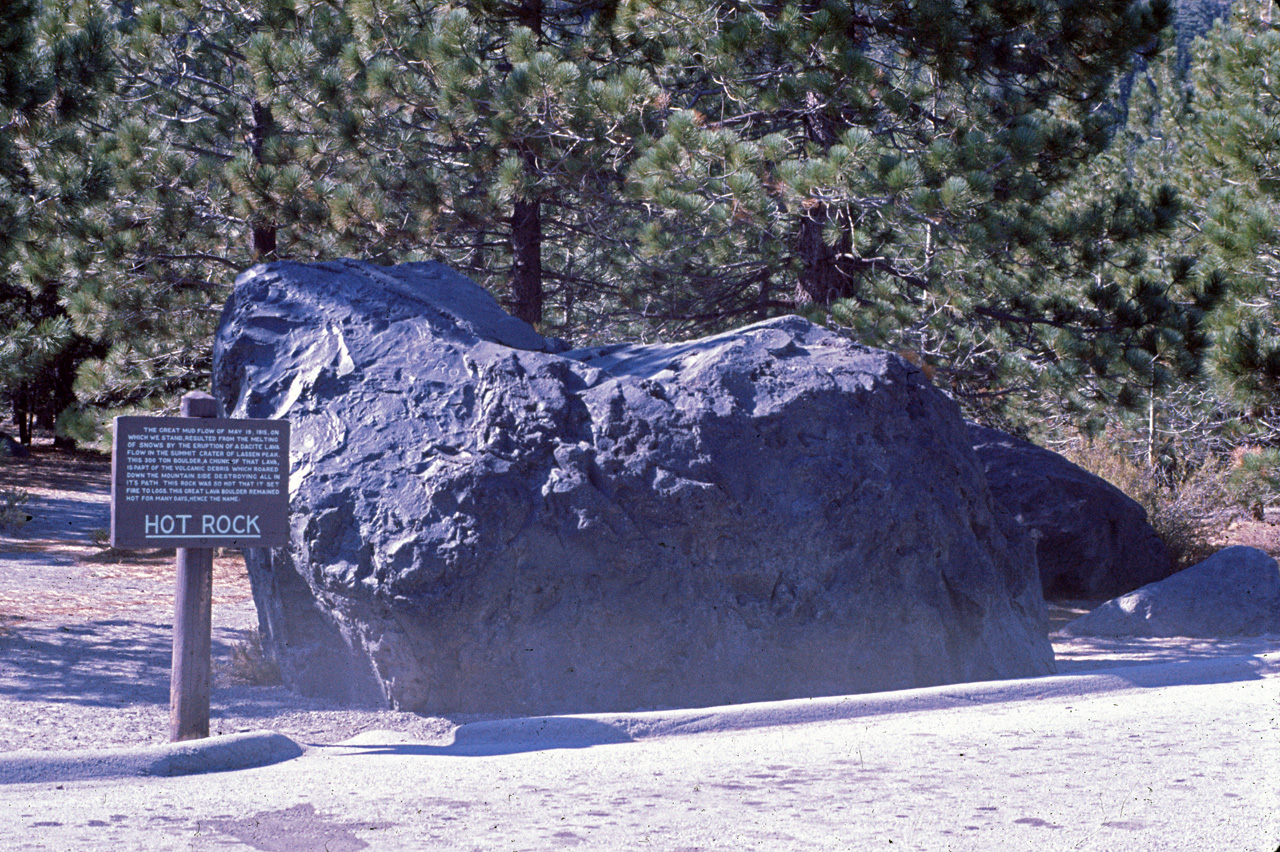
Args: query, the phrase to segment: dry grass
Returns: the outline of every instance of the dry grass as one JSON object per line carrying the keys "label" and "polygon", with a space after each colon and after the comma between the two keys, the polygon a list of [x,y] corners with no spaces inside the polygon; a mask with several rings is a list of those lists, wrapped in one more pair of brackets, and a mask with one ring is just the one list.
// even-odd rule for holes
{"label": "dry grass", "polygon": [[231,647],[231,659],[218,667],[217,675],[220,682],[237,685],[270,686],[282,684],[281,674],[278,665],[266,655],[262,646],[260,634],[256,629],[249,632],[246,639],[236,643]]}
{"label": "dry grass", "polygon": [[1158,469],[1136,461],[1117,445],[1100,440],[1091,441],[1080,439],[1069,444],[1061,452],[1067,459],[1116,486],[1145,509],[1150,523],[1167,546],[1175,571],[1193,565],[1215,552],[1217,534],[1242,512],[1240,489],[1234,480],[1232,466],[1228,460],[1211,459],[1173,479]]}

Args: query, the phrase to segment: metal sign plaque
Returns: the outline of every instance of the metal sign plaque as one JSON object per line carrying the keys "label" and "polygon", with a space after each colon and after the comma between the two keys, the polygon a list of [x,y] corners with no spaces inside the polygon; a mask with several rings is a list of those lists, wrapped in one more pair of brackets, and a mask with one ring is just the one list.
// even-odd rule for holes
{"label": "metal sign plaque", "polygon": [[114,418],[110,543],[116,548],[147,548],[282,547],[288,543],[289,422],[188,417],[119,417]]}

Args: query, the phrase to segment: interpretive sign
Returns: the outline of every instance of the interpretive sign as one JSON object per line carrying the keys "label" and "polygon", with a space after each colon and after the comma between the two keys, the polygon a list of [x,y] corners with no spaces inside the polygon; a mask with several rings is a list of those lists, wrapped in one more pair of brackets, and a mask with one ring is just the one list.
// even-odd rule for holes
{"label": "interpretive sign", "polygon": [[287,421],[173,417],[121,416],[114,420],[110,545],[119,548],[183,547],[188,548],[241,547],[282,547],[288,543],[288,511],[289,425]]}

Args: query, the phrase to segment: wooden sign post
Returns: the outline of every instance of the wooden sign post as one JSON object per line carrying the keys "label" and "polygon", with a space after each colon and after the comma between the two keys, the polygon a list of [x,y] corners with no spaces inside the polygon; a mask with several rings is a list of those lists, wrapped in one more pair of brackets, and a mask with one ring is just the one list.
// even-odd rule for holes
{"label": "wooden sign post", "polygon": [[[207,547],[178,547],[176,561],[176,587],[170,697],[170,742],[208,737],[210,722],[211,667],[212,573],[214,549]],[[181,402],[181,416],[191,418],[213,418],[217,415],[216,402],[209,394],[194,392],[185,395]]]}
{"label": "wooden sign post", "polygon": [[216,547],[282,547],[288,544],[289,425],[286,421],[217,419],[217,404],[211,395],[194,391],[183,396],[179,417],[115,417],[112,466],[111,545],[117,548],[177,547],[176,589],[170,706],[170,737],[172,742],[208,737],[210,719],[212,579],[213,552]]}

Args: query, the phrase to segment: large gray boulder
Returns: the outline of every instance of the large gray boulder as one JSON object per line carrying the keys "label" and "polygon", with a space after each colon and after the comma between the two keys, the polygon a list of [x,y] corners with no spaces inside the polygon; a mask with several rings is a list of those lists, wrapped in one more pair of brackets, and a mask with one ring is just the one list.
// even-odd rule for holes
{"label": "large gray boulder", "polygon": [[683,344],[599,347],[568,352],[507,315],[480,287],[437,264],[385,267],[345,262],[261,265],[241,275],[225,310],[215,346],[214,392],[228,416],[292,421],[291,546],[246,553],[265,642],[291,686],[307,693],[381,702],[413,711],[538,713],[703,705],[858,692],[1049,673],[1055,669],[1031,543],[1002,531],[957,408],[903,359],[855,344],[794,316]]}
{"label": "large gray boulder", "polygon": [[1114,486],[1055,453],[1002,432],[975,424],[969,424],[970,437],[996,503],[1008,509],[1035,537],[1041,583],[1047,599],[1108,599],[1169,576],[1173,566],[1164,543],[1153,529],[1142,506]]}
{"label": "large gray boulder", "polygon": [[1233,546],[1221,550],[1207,559],[1170,577],[1109,601],[1066,625],[1062,632],[1068,636],[1201,637],[1210,638],[1280,634],[1280,568],[1275,560],[1261,550],[1244,546]]}

